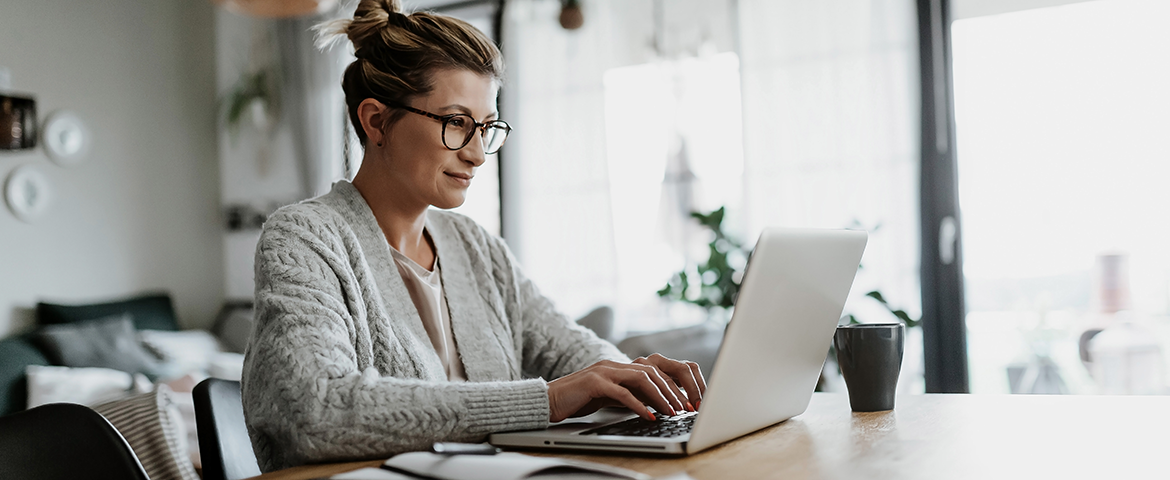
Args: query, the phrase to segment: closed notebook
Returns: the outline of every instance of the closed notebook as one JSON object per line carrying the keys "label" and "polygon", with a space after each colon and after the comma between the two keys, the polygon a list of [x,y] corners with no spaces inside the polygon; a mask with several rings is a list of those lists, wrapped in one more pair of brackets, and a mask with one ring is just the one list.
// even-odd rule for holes
{"label": "closed notebook", "polygon": [[480,480],[563,479],[583,480],[588,479],[616,479],[649,480],[649,476],[637,472],[601,464],[556,458],[532,456],[507,452],[494,455],[444,455],[427,452],[413,452],[397,455],[385,462],[383,468],[366,468],[332,476],[331,480],[415,480],[420,479],[463,480],[473,479]]}

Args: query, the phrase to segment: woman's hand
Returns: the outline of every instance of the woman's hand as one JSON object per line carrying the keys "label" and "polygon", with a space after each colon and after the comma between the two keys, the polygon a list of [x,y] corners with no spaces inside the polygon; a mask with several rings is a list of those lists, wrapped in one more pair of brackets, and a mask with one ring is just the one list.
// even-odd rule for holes
{"label": "woman's hand", "polygon": [[628,364],[604,360],[571,374],[549,382],[550,422],[558,422],[567,418],[590,414],[605,406],[625,406],[649,421],[654,419],[647,405],[660,412],[674,415],[681,411],[695,411],[706,388],[699,366],[693,362],[673,360],[659,354],[654,354],[648,357],[641,357]]}

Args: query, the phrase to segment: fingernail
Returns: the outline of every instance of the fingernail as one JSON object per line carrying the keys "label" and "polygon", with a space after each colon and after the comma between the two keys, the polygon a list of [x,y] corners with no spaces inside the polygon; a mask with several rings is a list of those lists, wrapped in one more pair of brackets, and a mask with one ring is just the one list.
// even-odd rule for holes
{"label": "fingernail", "polygon": [[656,420],[656,416],[648,409],[646,411],[649,416],[651,420]]}
{"label": "fingernail", "polygon": [[686,407],[687,411],[692,412],[696,411],[695,410],[695,409],[689,401],[686,403]]}
{"label": "fingernail", "polygon": [[696,400],[695,402],[695,406],[696,410],[701,407],[701,400]]}

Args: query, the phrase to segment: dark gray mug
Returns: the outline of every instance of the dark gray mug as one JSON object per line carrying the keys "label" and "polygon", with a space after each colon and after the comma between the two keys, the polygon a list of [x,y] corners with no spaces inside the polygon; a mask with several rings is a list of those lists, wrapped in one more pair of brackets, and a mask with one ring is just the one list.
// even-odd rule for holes
{"label": "dark gray mug", "polygon": [[834,338],[837,359],[848,390],[852,411],[863,412],[892,410],[894,408],[896,388],[902,361],[904,346],[904,324],[859,324],[838,326]]}

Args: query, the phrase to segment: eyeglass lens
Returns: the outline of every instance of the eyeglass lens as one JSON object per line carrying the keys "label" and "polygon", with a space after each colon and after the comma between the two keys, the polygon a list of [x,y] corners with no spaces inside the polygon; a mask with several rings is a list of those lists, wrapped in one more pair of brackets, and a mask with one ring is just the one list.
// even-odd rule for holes
{"label": "eyeglass lens", "polygon": [[[448,119],[444,124],[444,145],[450,149],[458,149],[464,147],[471,139],[477,129],[475,123],[470,116],[462,115],[457,115]],[[485,154],[492,154],[499,150],[507,136],[509,130],[501,124],[489,123],[484,127],[483,138],[483,146]]]}

